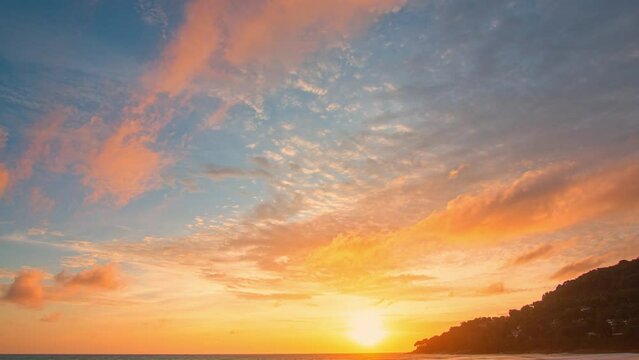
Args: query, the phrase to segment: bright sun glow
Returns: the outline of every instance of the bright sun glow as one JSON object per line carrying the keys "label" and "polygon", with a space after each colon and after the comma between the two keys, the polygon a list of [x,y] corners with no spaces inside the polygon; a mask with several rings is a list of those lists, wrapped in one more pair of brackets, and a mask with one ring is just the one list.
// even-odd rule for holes
{"label": "bright sun glow", "polygon": [[386,332],[381,314],[374,310],[368,310],[362,311],[353,314],[350,320],[350,331],[349,333],[352,339],[362,346],[372,346],[377,344],[386,336]]}

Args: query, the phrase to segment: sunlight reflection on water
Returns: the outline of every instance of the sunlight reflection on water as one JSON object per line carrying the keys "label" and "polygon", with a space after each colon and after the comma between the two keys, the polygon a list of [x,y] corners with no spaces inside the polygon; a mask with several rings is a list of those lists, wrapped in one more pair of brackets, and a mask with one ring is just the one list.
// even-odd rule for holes
{"label": "sunlight reflection on water", "polygon": [[444,355],[400,354],[329,354],[277,355],[0,355],[0,360],[486,360],[490,359],[507,360],[531,360],[535,359],[546,360],[601,360],[605,359],[624,360],[639,359],[639,353],[618,353],[616,354],[534,354],[512,355]]}

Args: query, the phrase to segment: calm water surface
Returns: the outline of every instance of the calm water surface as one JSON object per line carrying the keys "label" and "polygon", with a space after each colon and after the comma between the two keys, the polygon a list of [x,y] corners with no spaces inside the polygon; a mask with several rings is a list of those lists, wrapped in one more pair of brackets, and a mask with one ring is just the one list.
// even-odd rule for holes
{"label": "calm water surface", "polygon": [[511,355],[426,355],[404,354],[315,354],[293,355],[0,355],[0,360],[486,360],[490,359],[505,360],[531,360],[535,359],[556,360],[601,360],[605,359],[622,360],[639,359],[639,354],[623,354],[555,354],[551,355],[541,354]]}

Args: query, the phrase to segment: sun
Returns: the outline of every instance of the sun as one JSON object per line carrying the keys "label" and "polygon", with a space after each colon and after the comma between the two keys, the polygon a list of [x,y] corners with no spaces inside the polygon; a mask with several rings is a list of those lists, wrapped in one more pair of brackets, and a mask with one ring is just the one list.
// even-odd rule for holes
{"label": "sun", "polygon": [[387,333],[384,324],[382,316],[378,311],[372,310],[363,310],[351,315],[349,327],[349,335],[354,341],[363,346],[370,347],[376,345],[382,340],[383,340]]}

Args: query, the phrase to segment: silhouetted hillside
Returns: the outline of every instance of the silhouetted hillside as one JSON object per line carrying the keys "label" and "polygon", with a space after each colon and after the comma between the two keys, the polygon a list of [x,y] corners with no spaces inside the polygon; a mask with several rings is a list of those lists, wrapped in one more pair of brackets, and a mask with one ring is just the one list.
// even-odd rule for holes
{"label": "silhouetted hillside", "polygon": [[575,352],[639,351],[639,258],[631,261],[622,261],[611,267],[596,269],[560,285],[553,291],[544,294],[541,301],[537,301],[518,310],[510,310],[509,316],[476,318],[452,328],[440,335],[415,342],[416,353],[456,353]]}

